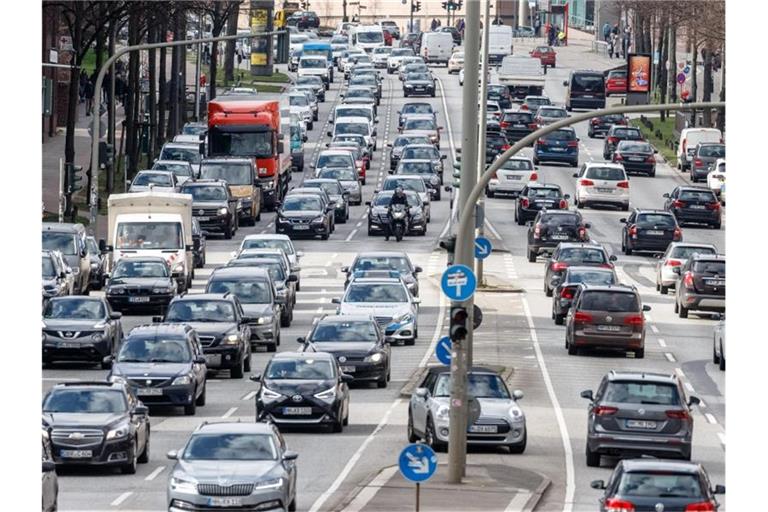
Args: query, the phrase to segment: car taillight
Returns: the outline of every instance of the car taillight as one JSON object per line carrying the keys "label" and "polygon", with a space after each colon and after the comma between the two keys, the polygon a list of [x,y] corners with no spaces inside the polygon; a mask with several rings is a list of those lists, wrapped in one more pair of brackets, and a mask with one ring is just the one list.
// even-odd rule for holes
{"label": "car taillight", "polygon": [[720,204],[719,202],[715,202],[713,203],[708,203],[706,204],[706,208],[710,210],[719,210],[720,208]]}
{"label": "car taillight", "polygon": [[674,231],[673,238],[676,241],[678,241],[682,239],[682,230],[678,227],[676,227]]}
{"label": "car taillight", "polygon": [[501,147],[502,151],[506,151],[510,149],[512,147],[508,144],[505,144]]}
{"label": "car taillight", "polygon": [[667,410],[665,412],[666,416],[673,419],[677,419],[686,420],[690,418],[690,416],[688,412],[684,410]]}
{"label": "car taillight", "polygon": [[628,234],[633,237],[636,237],[637,233],[637,227],[633,225],[633,226],[630,227],[628,231]]}
{"label": "car taillight", "polygon": [[566,287],[561,290],[561,292],[560,297],[566,299],[573,299],[574,295],[574,290],[570,288]]}
{"label": "car taillight", "polygon": [[607,140],[608,143],[613,144],[617,144],[619,141],[620,140],[616,137],[608,137]]}
{"label": "car taillight", "polygon": [[678,266],[679,266],[683,263],[679,260],[675,259],[669,259],[665,261],[665,266],[675,267]]}
{"label": "car taillight", "polygon": [[580,239],[585,240],[587,236],[587,233],[586,228],[582,227],[580,227],[578,231],[578,235]]}
{"label": "car taillight", "polygon": [[672,206],[676,208],[683,208],[685,207],[687,203],[683,201],[678,200],[674,200],[676,201],[673,201]]}
{"label": "car taillight", "polygon": [[685,506],[684,512],[715,512],[715,507],[713,503],[709,501],[704,501],[706,502],[701,502],[689,504]]}
{"label": "car taillight", "polygon": [[538,176],[536,172],[532,172],[529,178],[529,181],[536,181],[538,180]]}
{"label": "car taillight", "polygon": [[574,140],[572,141],[568,141],[567,143],[567,147],[578,147],[578,141]]}
{"label": "car taillight", "polygon": [[[599,416],[603,416],[612,415],[618,412],[618,407],[602,406],[598,406],[593,409],[594,413]],[[583,313],[576,313],[575,318],[579,315],[584,315]],[[591,321],[591,315],[586,315],[590,317]]]}
{"label": "car taillight", "polygon": [[521,206],[524,208],[527,208],[529,205],[529,199],[527,198],[522,198],[521,202]]}
{"label": "car taillight", "polygon": [[594,186],[594,182],[592,180],[586,179],[581,179],[580,181],[580,185],[583,186]]}
{"label": "car taillight", "polygon": [[534,238],[540,238],[541,232],[541,226],[542,225],[538,224],[535,226],[534,233]]}
{"label": "car taillight", "polygon": [[642,326],[644,322],[644,318],[642,314],[640,315],[633,315],[625,317],[624,322],[625,325],[636,326]]}
{"label": "car taillight", "polygon": [[689,272],[686,272],[683,278],[683,285],[688,288],[692,288],[694,285],[692,272],[688,271]]}
{"label": "car taillight", "polygon": [[646,160],[647,163],[655,163],[655,159],[653,155],[651,155],[647,157]]}
{"label": "car taillight", "polygon": [[591,120],[591,124],[594,125],[598,125],[600,121],[598,118],[594,118],[592,119]]}
{"label": "car taillight", "polygon": [[534,122],[535,123],[531,123],[528,125],[529,129],[535,130],[538,129],[538,125]]}
{"label": "car taillight", "polygon": [[563,199],[561,199],[559,203],[559,208],[562,209],[566,209],[568,208],[568,204],[567,200]]}
{"label": "car taillight", "polygon": [[619,188],[623,188],[628,189],[629,187],[629,181],[619,181],[616,186]]}
{"label": "car taillight", "polygon": [[506,121],[501,121],[500,125],[502,129],[503,128],[507,128],[511,123],[510,123]]}
{"label": "car taillight", "polygon": [[622,155],[618,153],[614,153],[614,161],[623,161],[624,159]]}
{"label": "car taillight", "polygon": [[614,498],[608,498],[605,502],[605,508],[606,512],[635,512],[635,507],[633,503],[628,501]]}
{"label": "car taillight", "polygon": [[552,271],[557,272],[563,271],[564,270],[568,267],[568,263],[564,262],[556,262],[552,264]]}
{"label": "car taillight", "polygon": [[542,146],[546,144],[546,141],[543,139],[538,139],[537,142],[538,145]]}
{"label": "car taillight", "polygon": [[528,105],[524,104],[522,104],[519,110],[524,111],[528,111],[529,109]]}
{"label": "car taillight", "polygon": [[695,167],[699,167],[703,166],[703,162],[701,159],[697,158],[695,159],[694,160],[694,165]]}

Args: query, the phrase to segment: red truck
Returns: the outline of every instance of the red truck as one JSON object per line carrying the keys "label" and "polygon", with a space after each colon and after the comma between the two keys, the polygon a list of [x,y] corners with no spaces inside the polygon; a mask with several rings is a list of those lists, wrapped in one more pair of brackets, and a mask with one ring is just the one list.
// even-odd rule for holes
{"label": "red truck", "polygon": [[261,101],[253,99],[223,97],[208,102],[208,117],[209,157],[221,157],[225,156],[246,157],[253,159],[257,172],[258,182],[262,190],[263,207],[276,210],[276,203],[282,200],[287,190],[290,177],[291,158],[290,152],[285,150],[283,140],[291,137],[280,131],[289,125],[281,125],[279,101]]}

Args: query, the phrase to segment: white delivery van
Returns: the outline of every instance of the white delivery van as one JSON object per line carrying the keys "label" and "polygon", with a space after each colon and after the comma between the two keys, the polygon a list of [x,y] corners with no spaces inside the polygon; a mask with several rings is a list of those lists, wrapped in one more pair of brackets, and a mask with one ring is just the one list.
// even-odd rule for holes
{"label": "white delivery van", "polygon": [[434,63],[443,63],[447,66],[450,58],[453,52],[454,42],[451,33],[447,32],[423,32],[421,35],[421,42],[419,48],[420,55],[422,56],[427,64]]}
{"label": "white delivery van", "polygon": [[383,28],[379,25],[360,25],[352,27],[349,31],[349,45],[358,47],[368,53],[372,51],[373,48],[384,46]]}
{"label": "white delivery van", "polygon": [[488,48],[489,62],[498,64],[507,56],[513,54],[513,30],[511,26],[505,25],[491,25],[489,28],[489,43]]}
{"label": "white delivery van", "polygon": [[677,151],[677,168],[682,171],[690,169],[692,158],[698,143],[723,143],[722,134],[719,129],[713,128],[686,128],[682,130]]}

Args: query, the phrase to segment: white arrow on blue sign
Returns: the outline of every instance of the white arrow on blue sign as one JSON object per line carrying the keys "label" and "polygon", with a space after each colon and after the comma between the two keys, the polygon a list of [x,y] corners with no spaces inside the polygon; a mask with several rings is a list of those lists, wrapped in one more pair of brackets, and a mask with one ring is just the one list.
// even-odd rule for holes
{"label": "white arrow on blue sign", "polygon": [[475,239],[474,246],[474,250],[475,258],[480,260],[484,259],[491,255],[492,249],[492,245],[489,239],[483,237],[479,237]]}
{"label": "white arrow on blue sign", "polygon": [[451,354],[452,344],[450,338],[447,336],[443,336],[438,342],[435,349],[435,355],[439,362],[445,365],[450,365],[451,359]]}
{"label": "white arrow on blue sign", "polygon": [[477,281],[473,272],[468,266],[458,264],[448,267],[444,272],[441,279],[441,287],[444,294],[450,299],[456,301],[464,301],[469,299],[474,293],[476,289]]}
{"label": "white arrow on blue sign", "polygon": [[427,480],[433,476],[437,468],[437,464],[438,460],[434,451],[427,445],[419,443],[415,443],[407,446],[403,449],[399,456],[399,469],[404,478],[414,482],[422,482]]}

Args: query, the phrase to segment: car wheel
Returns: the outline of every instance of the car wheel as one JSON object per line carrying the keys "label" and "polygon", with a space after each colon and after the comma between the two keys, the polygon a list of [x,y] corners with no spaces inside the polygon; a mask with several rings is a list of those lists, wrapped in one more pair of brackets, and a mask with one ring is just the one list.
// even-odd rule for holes
{"label": "car wheel", "polygon": [[244,358],[240,363],[230,369],[230,379],[242,379],[244,375]]}
{"label": "car wheel", "polygon": [[629,204],[627,203],[628,204],[623,204],[621,208],[623,212],[624,211],[629,211]]}
{"label": "car wheel", "polygon": [[280,321],[280,326],[283,327],[290,327],[290,319],[288,314],[281,314]]}
{"label": "car wheel", "polygon": [[601,458],[600,453],[592,452],[587,445],[586,450],[586,465],[589,467],[600,467]]}
{"label": "car wheel", "polygon": [[205,384],[203,384],[203,389],[201,393],[197,398],[196,401],[196,405],[201,406],[205,406],[206,402],[206,389],[207,389]]}
{"label": "car wheel", "polygon": [[132,451],[133,455],[131,461],[121,467],[121,472],[124,474],[135,474],[137,470],[137,455],[136,453],[138,449],[138,445],[135,439],[132,443]]}
{"label": "car wheel", "polygon": [[508,446],[510,454],[521,454],[525,451],[527,443],[527,431],[526,431],[521,442],[513,445]]}
{"label": "car wheel", "polygon": [[339,433],[343,432],[343,420],[337,420],[339,421],[334,421],[331,426],[331,432],[334,433]]}
{"label": "car wheel", "polygon": [[386,388],[387,386],[387,376],[385,373],[376,383],[378,388]]}
{"label": "car wheel", "polygon": [[658,289],[661,294],[663,295],[667,295],[668,293],[669,287],[663,285],[659,285]]}
{"label": "car wheel", "polygon": [[564,315],[559,314],[555,314],[554,316],[554,320],[556,325],[563,325],[564,321]]}
{"label": "car wheel", "polygon": [[714,343],[713,342],[712,356],[712,360],[713,364],[719,364],[720,362],[720,358],[718,355],[717,351],[716,351]]}
{"label": "car wheel", "polygon": [[635,359],[643,359],[644,357],[644,348],[642,348],[634,351],[634,355]]}
{"label": "car wheel", "polygon": [[722,352],[722,347],[721,345],[720,350],[721,350],[719,360],[719,370],[724,371],[725,371],[726,367],[726,365],[725,358]]}
{"label": "car wheel", "polygon": [[577,355],[578,351],[577,347],[573,344],[569,342],[568,341],[566,337],[566,346],[568,353],[568,355]]}
{"label": "car wheel", "polygon": [[530,251],[529,249],[528,254],[528,261],[532,263],[535,263],[537,259],[537,253],[534,251]]}
{"label": "car wheel", "polygon": [[679,306],[676,297],[676,300],[674,306],[674,313],[676,313],[676,315],[679,311]]}
{"label": "car wheel", "polygon": [[425,439],[426,444],[430,446],[435,452],[440,452],[444,451],[445,447],[445,443],[438,441],[436,435],[434,431],[434,425],[431,416],[427,420]]}
{"label": "car wheel", "polygon": [[679,304],[678,311],[679,318],[688,318],[689,309]]}
{"label": "car wheel", "polygon": [[149,462],[150,454],[150,431],[148,427],[147,432],[147,436],[144,448],[142,452],[138,457],[137,462],[143,464]]}
{"label": "car wheel", "polygon": [[494,192],[487,188],[486,189],[486,196],[489,198],[494,198]]}
{"label": "car wheel", "polygon": [[414,432],[412,414],[409,408],[407,428],[407,437],[409,443],[413,443],[417,442],[421,438]]}
{"label": "car wheel", "polygon": [[224,231],[224,238],[226,239],[230,239],[233,237],[234,231],[234,227],[232,223],[229,223]]}
{"label": "car wheel", "polygon": [[296,501],[296,499],[295,496],[288,506],[288,511],[291,512],[296,512],[297,508]]}
{"label": "car wheel", "polygon": [[196,402],[193,400],[190,404],[184,405],[184,414],[188,416],[192,416],[195,415],[196,411]]}
{"label": "car wheel", "polygon": [[251,352],[250,349],[246,356],[244,362],[244,371],[246,372],[250,372],[251,370]]}

